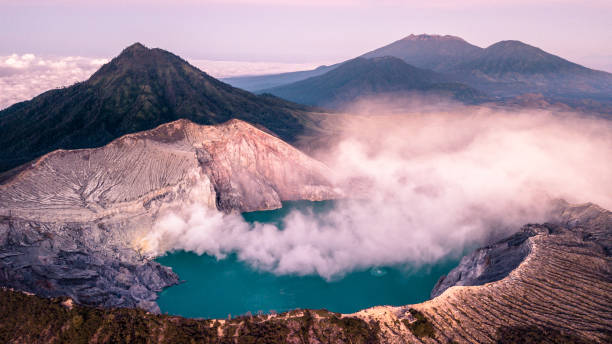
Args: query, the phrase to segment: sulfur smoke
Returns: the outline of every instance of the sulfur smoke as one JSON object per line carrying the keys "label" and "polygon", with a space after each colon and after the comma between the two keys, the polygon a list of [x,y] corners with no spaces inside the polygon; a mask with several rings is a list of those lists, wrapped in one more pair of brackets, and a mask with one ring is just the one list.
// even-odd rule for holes
{"label": "sulfur smoke", "polygon": [[550,220],[559,198],[574,203],[593,202],[609,209],[612,205],[612,122],[591,116],[537,111],[507,112],[483,108],[456,108],[448,112],[435,112],[390,114],[382,107],[377,111],[383,115],[372,115],[370,106],[368,115],[354,114],[337,117],[342,129],[328,148],[315,154],[334,170],[334,181],[346,191],[347,199],[338,201],[330,212],[317,214],[307,211],[294,211],[284,218],[284,230],[268,224],[247,224],[239,214],[224,214],[196,203],[181,211],[162,216],[146,239],[151,244],[154,255],[178,249],[213,255],[220,259],[231,253],[255,268],[282,274],[317,274],[330,280],[351,271],[377,266],[396,265],[420,266],[452,255],[457,256],[467,247],[484,244],[516,231],[524,224]]}

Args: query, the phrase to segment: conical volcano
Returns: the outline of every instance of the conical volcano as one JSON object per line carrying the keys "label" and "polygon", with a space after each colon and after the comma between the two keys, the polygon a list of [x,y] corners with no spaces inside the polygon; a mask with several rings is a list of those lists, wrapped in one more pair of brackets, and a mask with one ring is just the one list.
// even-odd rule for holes
{"label": "conical volcano", "polygon": [[121,54],[102,67],[87,80],[69,87],[46,92],[29,101],[16,104],[0,112],[0,127],[4,128],[0,139],[0,171],[9,169],[24,163],[55,149],[91,148],[103,145],[124,134],[150,129],[176,119],[185,118],[200,124],[217,124],[236,118],[267,129],[283,139],[291,142],[309,126],[308,108],[269,96],[258,96],[230,86],[206,74],[176,55],[161,49],[150,49],[137,42],[123,50]]}

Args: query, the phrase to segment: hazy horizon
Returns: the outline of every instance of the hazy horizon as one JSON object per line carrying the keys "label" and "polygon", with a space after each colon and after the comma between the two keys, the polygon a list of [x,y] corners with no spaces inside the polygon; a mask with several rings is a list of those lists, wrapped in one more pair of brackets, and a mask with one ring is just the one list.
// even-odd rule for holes
{"label": "hazy horizon", "polygon": [[0,0],[0,55],[23,54],[108,58],[116,55],[125,47],[137,41],[151,47],[160,47],[186,58],[221,61],[272,62],[317,64],[337,62],[354,57],[412,34],[422,33],[458,36],[475,45],[485,47],[502,40],[518,40],[594,69],[612,71],[612,3],[598,0],[585,1],[547,0],[535,4],[525,1],[502,1],[491,4],[481,0],[472,0],[459,3],[446,0],[433,1],[426,5],[413,1],[330,0],[326,1],[234,0],[227,1],[205,0],[104,1],[96,0],[84,3],[72,0],[43,1],[39,0],[14,1]]}
{"label": "hazy horizon", "polygon": [[[64,55],[53,54],[19,53],[0,54],[0,88],[4,91],[0,96],[0,110],[20,101],[28,100],[45,91],[55,88],[68,86],[87,79],[100,67],[118,54],[126,47],[137,42],[143,43],[150,48],[159,48],[178,53],[172,50],[162,46],[151,45],[141,41],[135,41],[117,49],[113,54],[106,56]],[[359,56],[373,49],[369,49],[346,58],[334,60],[330,59],[306,62],[259,61],[255,59],[247,60],[211,59],[194,58],[187,55],[179,55],[197,68],[216,78],[224,78],[240,76],[260,75],[281,73],[313,69],[322,65],[329,65]],[[569,60],[586,66],[595,69],[612,72],[612,59],[598,58],[592,57],[593,65],[570,59]],[[593,67],[594,63],[605,68]],[[566,55],[561,57],[567,59]]]}
{"label": "hazy horizon", "polygon": [[85,80],[98,68],[133,43],[140,42],[148,47],[165,49],[184,58],[194,65],[216,78],[236,76],[270,74],[310,69],[350,59],[413,34],[453,35],[482,48],[503,40],[518,40],[590,68],[612,73],[612,3],[600,0],[581,1],[561,0],[546,0],[538,2],[504,0],[491,4],[483,0],[456,1],[436,0],[423,4],[417,1],[373,0],[286,1],[276,0],[156,0],[94,1],[58,0],[0,0],[0,105],[0,109],[33,97],[47,90]]}

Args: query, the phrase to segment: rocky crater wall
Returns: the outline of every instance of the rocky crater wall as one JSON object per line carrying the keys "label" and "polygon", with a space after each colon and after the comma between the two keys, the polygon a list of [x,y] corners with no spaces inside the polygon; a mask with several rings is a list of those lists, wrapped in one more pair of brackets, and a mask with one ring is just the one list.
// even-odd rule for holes
{"label": "rocky crater wall", "polygon": [[278,139],[238,120],[215,126],[201,126],[185,120],[178,120],[148,131],[124,136],[101,148],[52,152],[23,167],[0,185],[0,285],[28,291],[45,296],[69,296],[78,302],[93,305],[139,307],[154,311],[159,310],[155,302],[157,292],[177,282],[178,278],[173,272],[141,255],[136,242],[149,231],[160,214],[193,203],[204,204],[225,212],[238,212],[279,208],[282,201],[302,199],[317,200],[333,199],[342,196],[328,178],[330,174],[326,166]]}
{"label": "rocky crater wall", "polygon": [[[0,340],[9,342],[48,343],[60,341],[73,342],[120,342],[130,337],[133,341],[171,343],[185,342],[208,343],[245,343],[254,342],[277,343],[503,343],[609,343],[612,338],[610,327],[612,316],[612,272],[610,254],[612,231],[612,213],[592,204],[560,208],[558,220],[553,223],[526,225],[517,235],[477,251],[475,262],[503,253],[516,252],[503,247],[530,247],[523,261],[498,280],[478,285],[452,285],[432,300],[420,304],[397,307],[378,306],[352,314],[341,314],[320,310],[295,310],[279,314],[237,316],[231,319],[203,320],[151,314],[132,308],[100,308],[81,306],[63,298],[48,299],[0,288]],[[500,269],[476,264],[464,264],[463,269],[471,279]],[[492,257],[488,266],[500,264]],[[464,270],[465,266],[471,266],[476,270]]]}

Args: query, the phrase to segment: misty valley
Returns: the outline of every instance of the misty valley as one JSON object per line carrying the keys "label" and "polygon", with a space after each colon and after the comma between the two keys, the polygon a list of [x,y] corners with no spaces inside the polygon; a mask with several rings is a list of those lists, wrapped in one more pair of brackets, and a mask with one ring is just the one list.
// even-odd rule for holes
{"label": "misty valley", "polygon": [[[161,292],[157,301],[162,312],[189,317],[208,318],[225,318],[229,315],[238,315],[277,312],[283,312],[298,308],[323,309],[340,313],[353,313],[362,309],[378,305],[388,305],[397,306],[405,304],[422,302],[429,299],[431,291],[438,279],[456,266],[459,260],[455,257],[445,257],[434,263],[416,267],[409,264],[398,266],[377,266],[347,273],[329,280],[316,275],[299,276],[294,274],[279,275],[253,268],[232,254],[221,260],[209,255],[198,255],[192,252],[179,251],[169,253],[157,259],[159,263],[172,268],[182,281],[180,284],[168,288]],[[258,222],[274,224],[282,227],[282,220],[290,211],[315,212],[326,212],[334,205],[332,201],[315,202],[303,201],[283,201],[283,207],[275,210],[244,213],[241,215],[249,222]]]}

